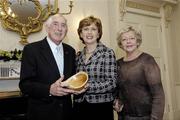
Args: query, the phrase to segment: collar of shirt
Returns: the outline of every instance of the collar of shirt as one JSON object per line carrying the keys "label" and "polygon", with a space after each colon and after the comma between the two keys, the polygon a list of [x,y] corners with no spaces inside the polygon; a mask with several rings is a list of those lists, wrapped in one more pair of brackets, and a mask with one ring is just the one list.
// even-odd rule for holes
{"label": "collar of shirt", "polygon": [[56,45],[53,41],[52,43],[52,39],[51,41],[49,37],[47,37],[47,41],[50,47],[52,52],[53,52],[53,55],[56,51],[56,48],[59,47],[60,48],[60,52],[64,53],[63,52],[63,49],[62,42],[58,45]]}

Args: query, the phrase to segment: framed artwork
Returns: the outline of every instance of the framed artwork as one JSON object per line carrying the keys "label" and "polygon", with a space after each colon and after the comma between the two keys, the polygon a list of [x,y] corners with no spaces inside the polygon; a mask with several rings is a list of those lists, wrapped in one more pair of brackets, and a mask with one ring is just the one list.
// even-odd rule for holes
{"label": "framed artwork", "polygon": [[22,50],[17,50],[17,49],[9,51],[5,51],[0,49],[0,80],[11,80],[15,79],[13,80],[19,79],[20,75],[21,57],[22,59]]}
{"label": "framed artwork", "polygon": [[19,79],[20,75],[20,70],[21,62],[16,60],[12,60],[8,61],[5,62],[1,60],[0,63],[0,80],[6,80]]}

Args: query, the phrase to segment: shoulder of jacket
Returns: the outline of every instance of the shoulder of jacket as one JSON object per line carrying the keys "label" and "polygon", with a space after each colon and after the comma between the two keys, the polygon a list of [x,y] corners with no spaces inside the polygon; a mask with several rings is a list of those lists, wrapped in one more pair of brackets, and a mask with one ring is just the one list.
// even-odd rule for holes
{"label": "shoulder of jacket", "polygon": [[79,56],[81,53],[81,51],[78,51],[76,54],[76,56]]}

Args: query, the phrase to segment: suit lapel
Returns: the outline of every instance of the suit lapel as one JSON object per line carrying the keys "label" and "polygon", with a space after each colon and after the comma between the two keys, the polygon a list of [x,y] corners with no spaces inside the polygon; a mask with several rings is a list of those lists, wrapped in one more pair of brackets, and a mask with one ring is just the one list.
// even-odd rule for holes
{"label": "suit lapel", "polygon": [[64,76],[67,76],[68,71],[68,67],[69,59],[71,58],[68,57],[69,55],[68,49],[66,48],[64,44],[63,43],[64,56]]}
{"label": "suit lapel", "polygon": [[46,65],[49,66],[51,67],[48,69],[52,69],[51,70],[55,72],[53,73],[59,74],[59,71],[54,57],[50,47],[46,39],[45,38],[42,42],[41,51],[42,55],[42,57],[43,55],[46,60],[48,64]]}

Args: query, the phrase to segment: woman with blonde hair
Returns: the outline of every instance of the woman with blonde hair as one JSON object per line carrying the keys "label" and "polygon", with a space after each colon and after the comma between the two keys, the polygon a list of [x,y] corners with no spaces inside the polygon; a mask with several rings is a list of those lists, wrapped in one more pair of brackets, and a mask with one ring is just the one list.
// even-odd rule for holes
{"label": "woman with blonde hair", "polygon": [[117,59],[117,64],[118,68],[117,71],[118,77],[118,81],[117,94],[116,99],[114,103],[114,108],[118,113],[119,120],[162,120],[164,111],[165,99],[164,93],[161,81],[160,70],[157,63],[151,55],[140,50],[139,49],[140,44],[141,46],[142,41],[142,37],[141,33],[136,30],[131,26],[130,26],[119,33],[117,39],[119,47],[125,51],[126,55],[118,60]]}

